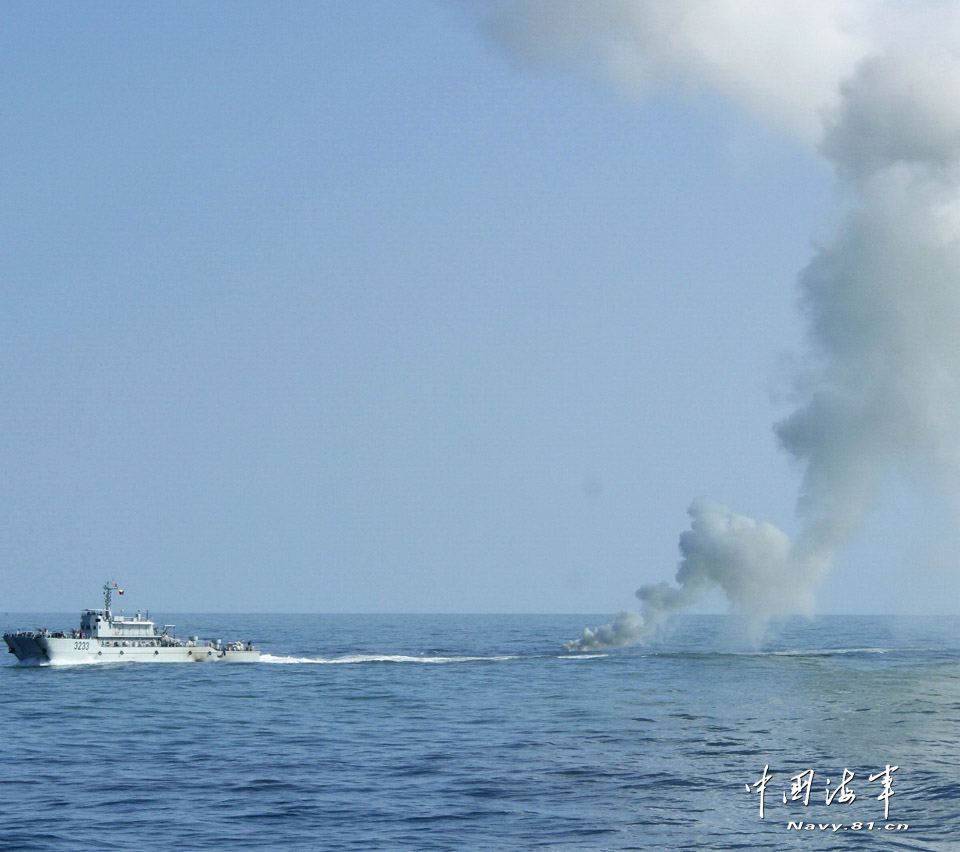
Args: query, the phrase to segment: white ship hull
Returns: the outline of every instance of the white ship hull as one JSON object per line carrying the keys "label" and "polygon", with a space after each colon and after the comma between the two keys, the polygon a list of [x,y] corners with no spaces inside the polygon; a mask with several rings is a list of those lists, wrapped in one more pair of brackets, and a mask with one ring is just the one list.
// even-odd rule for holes
{"label": "white ship hull", "polygon": [[102,642],[95,638],[83,639],[46,637],[25,633],[4,635],[4,638],[11,652],[23,663],[41,665],[91,664],[113,662],[153,662],[164,663],[187,662],[214,662],[243,663],[258,662],[259,650],[239,650],[220,648],[207,644],[166,646],[149,644],[122,644],[110,641]]}

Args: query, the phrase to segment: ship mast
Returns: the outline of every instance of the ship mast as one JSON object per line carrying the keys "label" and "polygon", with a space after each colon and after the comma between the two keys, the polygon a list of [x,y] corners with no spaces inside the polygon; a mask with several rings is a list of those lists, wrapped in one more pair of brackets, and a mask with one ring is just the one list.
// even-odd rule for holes
{"label": "ship mast", "polygon": [[118,588],[118,584],[115,582],[108,581],[103,585],[104,595],[104,608],[108,619],[112,617],[111,609],[112,593],[113,589]]}

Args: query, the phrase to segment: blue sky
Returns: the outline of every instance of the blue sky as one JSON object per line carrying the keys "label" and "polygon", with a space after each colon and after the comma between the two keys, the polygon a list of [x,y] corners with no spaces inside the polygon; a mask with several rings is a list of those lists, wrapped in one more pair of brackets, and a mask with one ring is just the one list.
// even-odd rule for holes
{"label": "blue sky", "polygon": [[[7,610],[71,610],[95,603],[102,579],[116,576],[136,604],[169,611],[609,612],[632,607],[635,587],[673,577],[688,503],[703,494],[791,530],[799,472],[778,449],[770,424],[784,416],[782,359],[803,346],[794,282],[837,203],[829,169],[812,150],[708,94],[631,99],[573,72],[530,72],[506,58],[456,5],[365,2],[317,4],[7,4],[0,12],[0,73],[4,82],[0,168],[0,573]],[[826,611],[927,610],[943,598],[907,582],[917,558],[955,592],[949,546],[914,549],[917,524],[945,522],[907,487],[892,490],[820,591]]]}

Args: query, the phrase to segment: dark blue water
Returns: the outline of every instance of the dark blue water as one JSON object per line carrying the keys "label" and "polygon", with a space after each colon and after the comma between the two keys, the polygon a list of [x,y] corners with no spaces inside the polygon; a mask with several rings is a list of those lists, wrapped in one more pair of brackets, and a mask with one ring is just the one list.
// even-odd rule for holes
{"label": "dark blue water", "polygon": [[[269,661],[250,666],[129,664],[50,668],[0,666],[0,850],[64,852],[88,850],[506,850],[960,849],[960,619],[837,617],[791,622],[759,649],[744,648],[731,618],[683,617],[653,645],[582,657],[561,653],[561,643],[601,620],[582,616],[178,616],[178,633],[255,639]],[[72,626],[71,616],[8,616],[0,627]],[[852,802],[825,805],[825,785],[838,786],[844,769],[854,771]],[[792,800],[790,777],[813,769],[809,804]],[[885,820],[882,782],[867,778],[893,764],[890,818]],[[753,788],[769,765],[764,820]],[[840,824],[838,831],[789,827]]]}

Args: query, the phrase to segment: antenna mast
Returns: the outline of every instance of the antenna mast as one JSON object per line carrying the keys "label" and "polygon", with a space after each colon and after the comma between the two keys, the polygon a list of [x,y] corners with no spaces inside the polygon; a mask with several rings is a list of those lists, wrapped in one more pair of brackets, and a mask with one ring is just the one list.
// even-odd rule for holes
{"label": "antenna mast", "polygon": [[113,589],[118,588],[118,584],[114,581],[108,581],[103,585],[104,593],[104,608],[108,617],[112,616],[111,609],[112,593]]}

